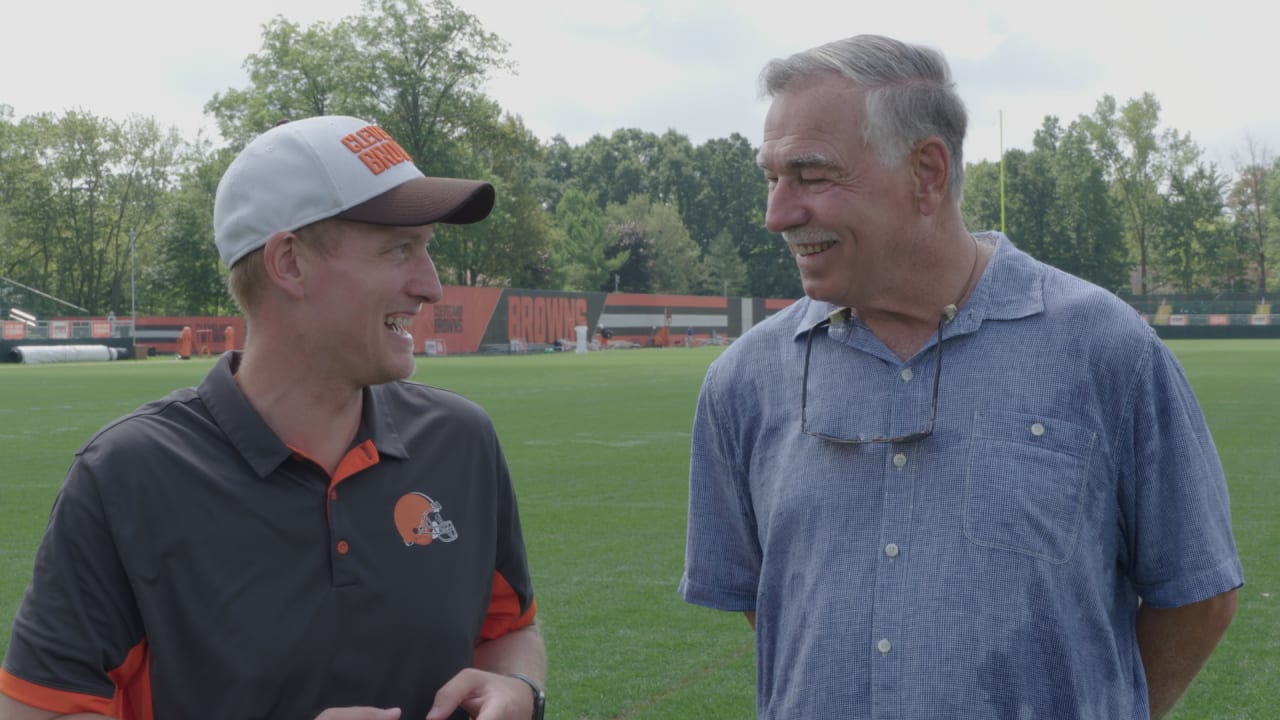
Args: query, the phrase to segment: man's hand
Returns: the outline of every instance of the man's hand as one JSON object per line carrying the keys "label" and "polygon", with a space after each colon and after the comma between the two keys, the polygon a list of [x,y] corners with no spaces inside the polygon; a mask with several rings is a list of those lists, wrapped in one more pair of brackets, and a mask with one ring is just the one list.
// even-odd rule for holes
{"label": "man's hand", "polygon": [[315,720],[399,720],[401,713],[399,708],[384,709],[369,707],[347,707],[345,708],[332,708],[324,710]]}
{"label": "man's hand", "polygon": [[426,716],[426,720],[444,720],[460,707],[477,720],[528,720],[533,716],[534,704],[533,695],[528,685],[519,679],[475,669],[467,668],[458,673],[437,692],[433,706]]}

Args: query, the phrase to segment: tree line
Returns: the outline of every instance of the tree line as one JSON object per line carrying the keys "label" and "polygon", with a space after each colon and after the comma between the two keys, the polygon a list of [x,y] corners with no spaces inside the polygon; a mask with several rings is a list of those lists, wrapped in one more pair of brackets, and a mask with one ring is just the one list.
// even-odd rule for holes
{"label": "tree line", "polygon": [[[489,75],[511,68],[506,43],[448,0],[364,0],[361,15],[303,26],[279,16],[263,27],[261,49],[244,60],[250,84],[215,94],[204,106],[225,141],[217,147],[206,137],[185,139],[150,118],[135,116],[119,121],[80,110],[15,118],[11,107],[0,107],[0,305],[43,307],[45,313],[69,314],[23,285],[97,314],[135,310],[144,314],[225,314],[233,311],[212,239],[212,206],[218,179],[239,148],[280,121],[322,114],[348,114],[372,120],[389,131],[428,175],[484,178],[494,183],[500,200],[486,223],[438,228],[432,251],[444,282],[457,285],[796,298],[801,292],[793,262],[780,238],[763,229],[767,188],[751,141],[736,133],[696,145],[677,130],[658,134],[625,127],[572,146],[561,135],[544,142],[481,90]],[[1029,151],[1009,150],[1001,163],[970,163],[962,208],[971,229],[1004,228],[1016,244],[1041,259],[1117,291],[1267,292],[1269,258],[1280,244],[1280,162],[1252,141],[1236,178],[1209,162],[1188,135],[1159,128],[1159,102],[1149,94],[1120,105],[1108,95],[1069,125],[1047,116]]]}

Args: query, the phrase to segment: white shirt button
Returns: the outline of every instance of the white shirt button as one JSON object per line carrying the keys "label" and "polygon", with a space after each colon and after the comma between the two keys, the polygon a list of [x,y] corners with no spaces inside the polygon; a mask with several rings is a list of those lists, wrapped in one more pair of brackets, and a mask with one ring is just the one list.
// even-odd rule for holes
{"label": "white shirt button", "polygon": [[891,649],[891,642],[887,639],[882,639],[878,641],[876,648],[879,652],[883,654],[888,654]]}
{"label": "white shirt button", "polygon": [[912,380],[913,376],[913,372],[910,368],[902,369],[900,376],[903,381],[908,381]]}
{"label": "white shirt button", "polygon": [[890,543],[885,546],[885,552],[888,557],[892,558],[896,557],[899,553],[899,548],[895,543]]}
{"label": "white shirt button", "polygon": [[905,466],[907,460],[904,454],[898,452],[893,458],[893,463],[897,468],[901,468]]}
{"label": "white shirt button", "polygon": [[1031,425],[1030,430],[1033,436],[1037,437],[1042,436],[1045,432],[1045,428],[1043,424],[1036,422]]}

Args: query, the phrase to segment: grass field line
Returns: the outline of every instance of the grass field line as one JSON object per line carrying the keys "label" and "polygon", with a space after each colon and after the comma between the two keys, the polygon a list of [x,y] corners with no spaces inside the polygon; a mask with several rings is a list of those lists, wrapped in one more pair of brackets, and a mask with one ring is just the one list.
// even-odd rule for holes
{"label": "grass field line", "polygon": [[609,720],[627,720],[648,709],[674,696],[704,679],[715,674],[754,651],[754,638],[715,658],[709,663],[669,684],[652,694],[609,718]]}

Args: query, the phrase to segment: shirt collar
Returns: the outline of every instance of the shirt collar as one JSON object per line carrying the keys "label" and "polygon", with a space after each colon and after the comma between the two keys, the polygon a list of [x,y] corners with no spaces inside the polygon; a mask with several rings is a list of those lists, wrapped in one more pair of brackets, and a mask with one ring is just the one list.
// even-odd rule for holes
{"label": "shirt collar", "polygon": [[[261,478],[265,478],[292,455],[292,451],[266,423],[248,401],[234,380],[234,372],[241,360],[241,352],[227,352],[218,360],[197,389],[198,395],[218,426],[241,455]],[[379,455],[404,459],[408,454],[383,396],[386,388],[376,386],[363,388],[362,419],[353,444],[370,439],[378,449]]]}
{"label": "shirt collar", "polygon": [[[948,336],[975,331],[984,320],[1014,320],[1043,312],[1043,292],[1044,268],[1029,256],[1017,249],[1007,237],[998,231],[974,233],[978,241],[995,245],[995,250],[964,307],[952,322]],[[834,325],[841,314],[847,318],[847,310],[831,303],[804,298],[805,306],[800,310],[793,337],[799,339],[821,322],[830,319]]]}

